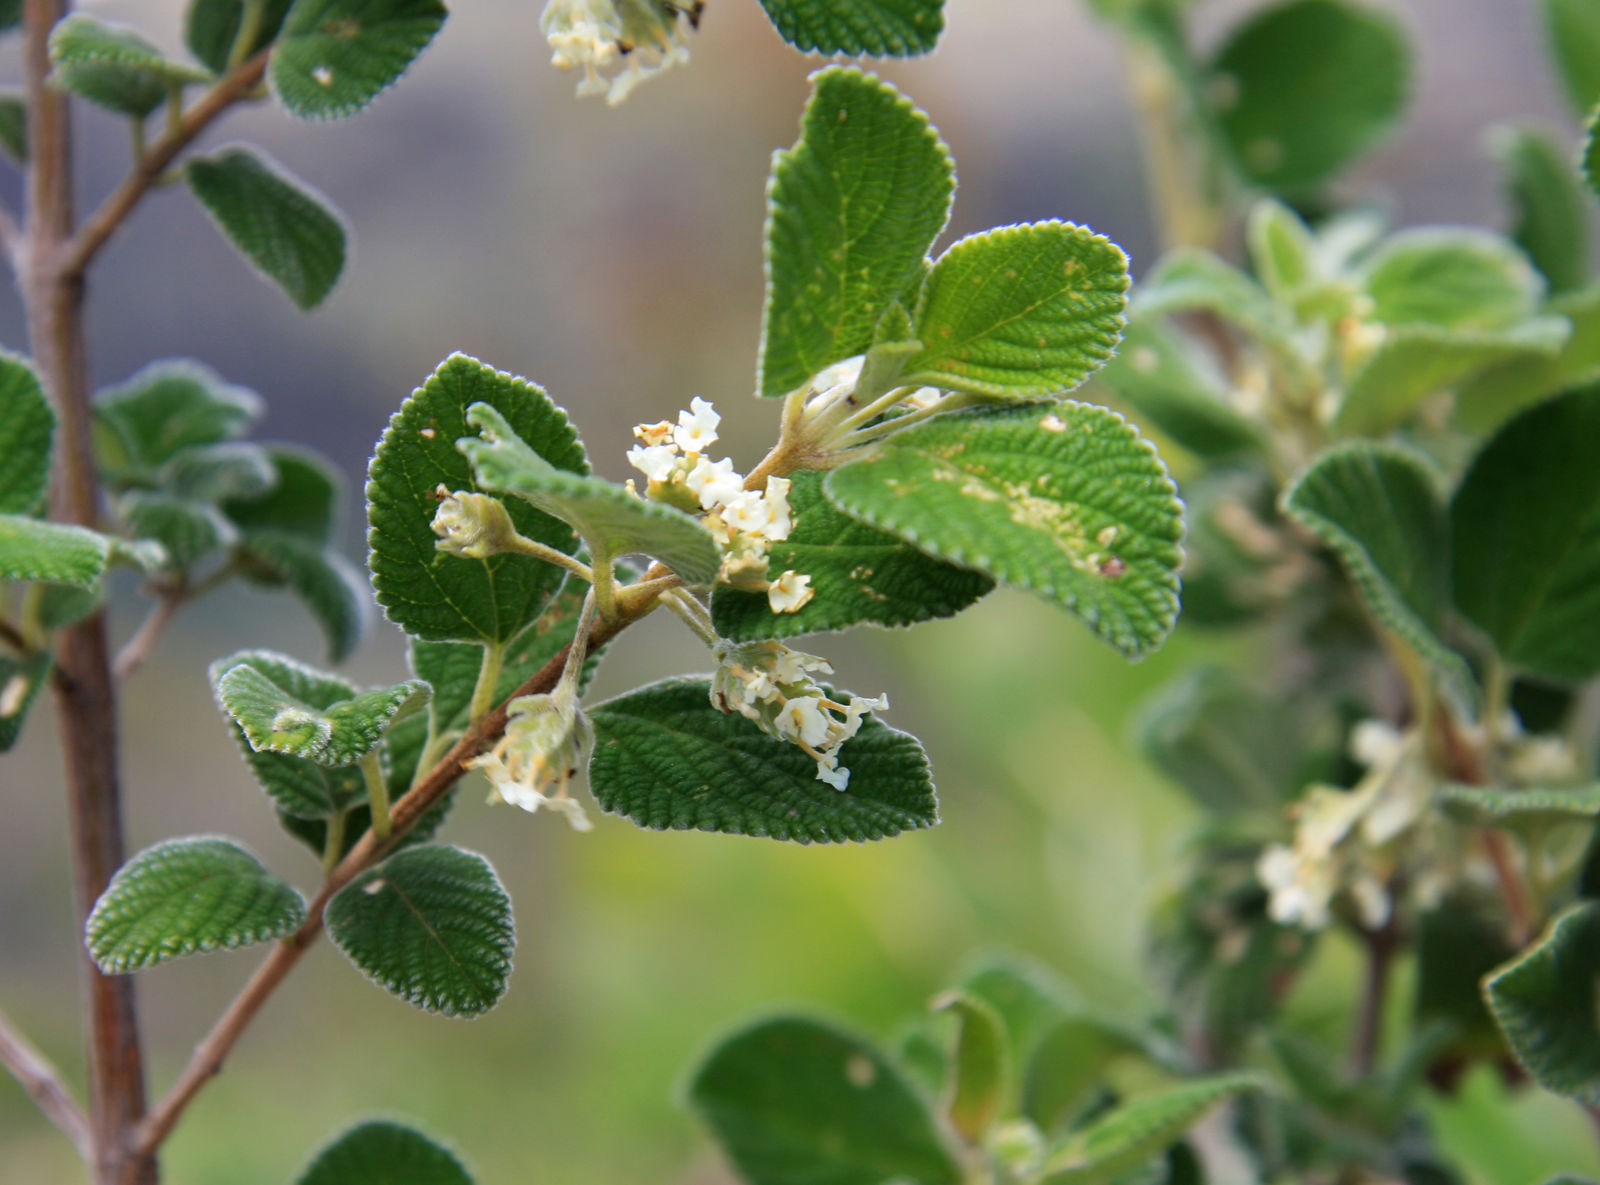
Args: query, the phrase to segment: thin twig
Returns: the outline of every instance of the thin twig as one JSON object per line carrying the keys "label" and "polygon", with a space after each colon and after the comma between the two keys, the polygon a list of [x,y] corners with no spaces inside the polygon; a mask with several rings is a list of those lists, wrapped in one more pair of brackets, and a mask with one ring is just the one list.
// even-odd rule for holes
{"label": "thin twig", "polygon": [[1369,1077],[1375,1070],[1381,1045],[1383,1013],[1387,998],[1394,953],[1399,945],[1392,918],[1382,929],[1362,933],[1366,952],[1366,963],[1363,990],[1351,1054],[1352,1068],[1359,1079]]}
{"label": "thin twig", "polygon": [[93,1150],[87,1117],[68,1091],[58,1071],[39,1050],[20,1033],[4,1014],[0,1012],[0,1062],[23,1087],[42,1112],[70,1141],[85,1163],[92,1163]]}
{"label": "thin twig", "polygon": [[182,586],[163,590],[135,633],[118,653],[113,666],[113,678],[119,682],[126,680],[150,657],[171,621],[188,598]]}
{"label": "thin twig", "polygon": [[23,268],[23,257],[26,241],[21,225],[16,215],[8,207],[0,206],[0,250],[11,264],[14,274],[20,276]]}

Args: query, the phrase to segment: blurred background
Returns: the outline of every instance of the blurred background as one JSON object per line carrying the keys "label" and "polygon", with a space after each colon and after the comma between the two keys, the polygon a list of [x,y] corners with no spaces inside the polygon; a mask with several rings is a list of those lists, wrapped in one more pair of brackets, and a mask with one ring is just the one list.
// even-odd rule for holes
{"label": "blurred background", "polygon": [[[464,795],[445,837],[490,857],[515,900],[520,940],[511,991],[495,1012],[470,1023],[425,1016],[366,984],[325,942],[302,963],[166,1148],[166,1180],[176,1185],[287,1183],[317,1145],[359,1115],[406,1117],[452,1142],[485,1183],[727,1182],[727,1173],[676,1098],[687,1067],[714,1034],[767,1008],[797,1006],[885,1034],[984,949],[1018,950],[1057,968],[1091,1001],[1133,1015],[1155,1002],[1140,965],[1141,922],[1178,856],[1193,808],[1138,759],[1128,739],[1142,699],[1198,656],[1249,668],[1258,643],[1180,631],[1161,653],[1132,667],[1044,603],[1002,591],[957,621],[813,641],[857,692],[890,694],[889,722],[926,739],[941,789],[943,827],[869,847],[807,848],[742,838],[644,832],[606,817],[587,835]],[[715,399],[738,467],[753,465],[774,430],[774,409],[751,398],[761,305],[763,192],[771,150],[792,143],[814,61],[785,47],[752,0],[710,0],[689,67],[665,73],[616,110],[573,96],[574,79],[549,67],[536,0],[464,0],[407,80],[360,119],[296,125],[268,105],[232,116],[206,141],[257,141],[345,210],[357,245],[345,277],[323,309],[305,318],[248,270],[184,191],[155,193],[105,255],[91,292],[91,369],[97,385],[121,380],[152,358],[193,355],[263,395],[270,409],[259,437],[312,443],[346,470],[348,554],[362,556],[359,489],[370,448],[398,403],[455,349],[541,382],[578,422],[600,474],[623,479],[630,425],[671,415],[695,394]],[[961,182],[948,238],[1001,223],[1061,217],[1089,224],[1128,247],[1137,277],[1155,261],[1154,241],[1117,48],[1075,0],[950,0],[943,46],[927,59],[878,67],[928,111],[954,150]],[[234,834],[309,892],[317,864],[279,831],[223,728],[203,673],[208,660],[248,644],[319,660],[321,639],[290,601],[234,588],[186,613],[123,701],[129,849],[185,832]],[[1574,136],[1547,71],[1537,6],[1526,0],[1405,0],[1388,4],[1414,32],[1420,57],[1409,124],[1358,169],[1349,187],[1390,204],[1398,223],[1504,221],[1482,129],[1503,118],[1544,120]],[[53,722],[46,705],[0,768],[0,1003],[78,1081],[77,968]],[[1486,1075],[1435,1110],[1445,1141],[1487,1184],[1523,1185],[1562,1169],[1600,1169],[1579,1111],[1531,1091],[1507,1105]],[[161,1090],[260,955],[248,952],[164,965],[139,981],[154,1088]],[[26,1185],[82,1180],[69,1150],[0,1075],[0,1183]],[[596,697],[663,675],[709,668],[705,652],[670,620],[651,620],[612,649]],[[115,183],[128,162],[124,127],[87,110],[79,122],[85,208]],[[1328,944],[1293,1006],[1310,1023],[1337,1014],[1358,973],[1348,954]],[[180,0],[107,0],[91,7],[180,47]],[[377,619],[348,673],[370,683],[404,675],[400,634]],[[1215,1],[1198,6],[1209,38],[1252,4]],[[0,292],[0,343],[24,348],[19,307]],[[125,637],[140,612],[131,586],[113,606],[114,629]],[[0,49],[0,79],[19,78],[14,44]]]}

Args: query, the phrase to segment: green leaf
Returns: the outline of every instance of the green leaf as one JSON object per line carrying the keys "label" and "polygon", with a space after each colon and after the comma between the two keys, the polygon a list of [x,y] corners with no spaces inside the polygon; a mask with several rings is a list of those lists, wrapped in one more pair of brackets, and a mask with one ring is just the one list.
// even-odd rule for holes
{"label": "green leaf", "polygon": [[1458,422],[1475,435],[1489,435],[1510,417],[1547,397],[1569,387],[1600,379],[1600,284],[1559,295],[1546,306],[1545,312],[1568,319],[1572,331],[1558,352],[1545,354],[1519,352],[1512,360],[1478,371],[1457,387],[1456,412]]}
{"label": "green leaf", "polygon": [[1506,940],[1503,911],[1498,902],[1465,889],[1445,897],[1438,906],[1419,913],[1416,922],[1416,982],[1413,1009],[1417,1029],[1442,1022],[1450,1028],[1446,1056],[1504,1061],[1505,1046],[1479,986],[1485,976],[1517,953]]}
{"label": "green leaf", "polygon": [[305,905],[299,894],[239,845],[219,837],[195,837],[162,842],[139,853],[118,871],[95,905],[86,923],[86,939],[91,957],[104,974],[128,973],[185,955],[241,947],[278,938],[294,932],[305,919]]}
{"label": "green leaf", "polygon": [[944,27],[943,0],[760,0],[771,21],[784,39],[802,51],[830,54],[903,57],[919,55],[932,50]]}
{"label": "green leaf", "polygon": [[105,598],[105,584],[103,580],[87,587],[53,584],[42,585],[39,606],[39,622],[42,628],[52,631],[77,623],[99,609]]}
{"label": "green leaf", "polygon": [[759,1022],[721,1041],[691,1076],[688,1101],[726,1151],[742,1177],[753,1185],[887,1185],[891,1182],[915,1182],[919,1185],[956,1185],[962,1178],[959,1168],[941,1142],[933,1117],[902,1073],[868,1042],[816,1021],[795,1017],[778,1017]]}
{"label": "green leaf", "polygon": [[1034,591],[1079,616],[1096,633],[1126,655],[1136,658],[1161,644],[1177,616],[1182,509],[1170,477],[1151,446],[1122,417],[1094,405],[1068,402],[1049,408],[1031,407],[978,415],[944,416],[890,437],[874,454],[830,472],[823,487],[829,499],[850,515],[906,539],[929,554],[988,574],[1002,584]]}
{"label": "green leaf", "polygon": [[422,709],[431,693],[427,683],[411,680],[353,695],[345,682],[269,652],[245,651],[213,664],[212,675],[217,699],[226,714],[241,728],[253,750],[293,755],[330,767],[352,765],[376,747],[393,721]]}
{"label": "green leaf", "polygon": [[1597,106],[1587,117],[1583,152],[1580,163],[1580,169],[1591,190],[1600,195],[1600,106]]}
{"label": "green leaf", "polygon": [[643,501],[619,485],[558,469],[527,445],[500,413],[486,403],[476,403],[467,409],[466,424],[479,434],[457,440],[457,447],[469,461],[477,488],[498,495],[513,495],[573,526],[598,564],[622,555],[640,553],[655,557],[691,585],[709,584],[716,576],[722,553],[710,531],[693,517],[672,507]]}
{"label": "green leaf", "polygon": [[938,821],[936,798],[925,753],[916,739],[867,716],[859,733],[840,749],[840,764],[851,772],[848,790],[840,793],[816,778],[817,763],[796,745],[770,737],[743,715],[719,712],[711,703],[709,680],[686,678],[660,681],[603,703],[590,711],[596,739],[589,769],[590,788],[603,809],[654,830],[699,830],[809,843],[864,842],[934,825]]}
{"label": "green leaf", "polygon": [[1154,1063],[1141,1036],[1128,1027],[1096,1015],[1080,1006],[1043,1031],[1026,1066],[1021,1103],[1023,1113],[1046,1134],[1068,1130],[1105,1105],[1108,1078],[1114,1066],[1123,1061]]}
{"label": "green leaf", "polygon": [[157,540],[165,551],[165,567],[171,571],[183,571],[222,547],[231,546],[236,537],[235,529],[215,506],[157,491],[130,490],[117,500],[117,514],[132,536]]}
{"label": "green leaf", "polygon": [[259,149],[235,145],[210,155],[191,158],[183,169],[188,186],[226,237],[266,278],[277,284],[300,310],[310,310],[320,304],[335,285],[345,263],[347,231],[341,219],[323,196],[310,189]]}
{"label": "green leaf", "polygon": [[993,1126],[1007,1100],[1010,1072],[1005,1030],[1000,1017],[992,1007],[979,997],[957,991],[938,997],[932,1005],[936,1010],[953,1014],[957,1018],[958,1032],[951,1068],[951,1089],[946,1104],[948,1118],[956,1133],[969,1145],[981,1145]]}
{"label": "green leaf", "polygon": [[[439,552],[431,525],[437,505],[436,490],[476,491],[469,462],[455,447],[456,440],[468,434],[465,412],[472,403],[487,402],[503,415],[514,432],[552,465],[581,476],[589,473],[585,453],[565,415],[537,386],[455,353],[392,416],[369,468],[367,486],[370,558],[374,589],[388,617],[410,635],[433,641],[505,641],[536,619],[565,575],[560,568],[529,557],[503,554],[479,561]],[[569,526],[519,500],[506,507],[519,533],[569,554],[578,543]]]}
{"label": "green leaf", "polygon": [[925,555],[901,539],[868,526],[839,512],[823,497],[821,472],[801,471],[793,475],[789,498],[794,525],[789,539],[771,544],[767,573],[773,578],[788,570],[811,575],[814,598],[796,613],[773,613],[766,594],[718,586],[712,600],[713,622],[720,636],[745,641],[841,630],[863,623],[897,627],[956,614],[993,589],[992,579]]}
{"label": "green leaf", "polygon": [[1501,167],[1503,184],[1512,215],[1511,236],[1545,278],[1552,293],[1579,288],[1587,279],[1588,231],[1588,208],[1569,150],[1549,134],[1531,128],[1501,127],[1492,130],[1488,148]]}
{"label": "green leaf", "polygon": [[191,360],[165,360],[148,365],[124,383],[97,393],[94,404],[96,460],[107,480],[115,484],[157,484],[157,471],[183,449],[238,438],[263,412],[261,400],[254,392],[225,382],[210,368]]}
{"label": "green leaf", "polygon": [[1132,1099],[1069,1137],[1064,1146],[1052,1154],[1044,1179],[1045,1185],[1087,1185],[1111,1180],[1165,1151],[1217,1104],[1239,1094],[1262,1089],[1262,1081],[1253,1074],[1222,1074],[1196,1080]]}
{"label": "green leaf", "polygon": [[269,490],[275,479],[275,472],[266,450],[256,444],[245,442],[223,442],[215,444],[191,446],[180,451],[160,469],[159,480],[161,487],[179,496],[207,502],[216,502],[231,498],[257,496]]}
{"label": "green leaf", "polygon": [[516,938],[509,899],[490,863],[477,854],[442,844],[403,849],[355,878],[328,903],[326,918],[330,939],[365,976],[417,1008],[450,1016],[472,1017],[490,1010],[505,992]]}
{"label": "green leaf", "polygon": [[1284,497],[1284,510],[1334,550],[1374,617],[1471,697],[1474,682],[1464,659],[1446,645],[1441,636],[1445,610],[1450,601],[1451,569],[1449,529],[1435,474],[1424,460],[1406,449],[1360,440],[1322,452]]}
{"label": "green leaf", "polygon": [[1286,308],[1273,300],[1259,282],[1210,252],[1192,248],[1180,248],[1165,254],[1140,284],[1132,305],[1134,316],[1144,319],[1179,313],[1208,312],[1245,332],[1273,354],[1294,375],[1309,371],[1294,338],[1294,326]]}
{"label": "green leaf", "polygon": [[1364,293],[1371,299],[1371,319],[1390,326],[1421,325],[1460,331],[1503,330],[1535,314],[1545,286],[1542,278],[1512,242],[1490,232],[1466,228],[1415,228],[1389,236],[1367,260],[1360,278]]}
{"label": "green leaf", "polygon": [[28,160],[27,121],[26,103],[22,91],[0,88],[0,146],[15,164],[26,164]]}
{"label": "green leaf", "polygon": [[1077,386],[1111,356],[1122,333],[1129,284],[1126,254],[1107,238],[1071,223],[1052,221],[997,229],[959,240],[933,264],[913,316],[924,349],[906,362],[903,383],[928,385],[1004,399],[1063,393]]}
{"label": "green leaf", "polygon": [[46,652],[22,658],[0,653],[0,753],[10,750],[19,738],[27,714],[52,669],[52,656]]}
{"label": "green leaf", "polygon": [[1451,504],[1456,580],[1456,603],[1462,613],[1483,630],[1506,661],[1522,669],[1559,679],[1588,678],[1600,670],[1600,467],[1594,463],[1594,442],[1600,439],[1600,386],[1589,386],[1538,405],[1505,425],[1474,459]]}
{"label": "green leaf", "polygon": [[1316,240],[1297,214],[1282,203],[1265,197],[1251,207],[1246,229],[1246,237],[1253,269],[1260,282],[1279,302],[1291,303],[1319,278]]}
{"label": "green leaf", "polygon": [[1052,970],[1026,957],[1010,954],[992,954],[984,957],[977,968],[963,978],[961,986],[966,992],[983,1000],[1003,1021],[1010,1059],[1014,1066],[1024,1066],[1037,1042],[1053,1025],[1077,1006],[1076,997]]}
{"label": "green leaf", "polygon": [[1591,1106],[1600,1105],[1600,1002],[1594,987],[1600,972],[1600,902],[1575,906],[1556,918],[1540,941],[1484,981],[1485,996],[1514,1054],[1541,1086]]}
{"label": "green leaf", "polygon": [[1526,828],[1541,828],[1553,823],[1600,817],[1600,784],[1579,788],[1546,788],[1534,787],[1518,789],[1457,784],[1439,787],[1436,797],[1450,815],[1467,822]]}
{"label": "green leaf", "polygon": [[36,581],[88,586],[96,582],[110,558],[111,541],[104,536],[81,527],[45,522],[19,515],[0,514],[0,580]]}
{"label": "green leaf", "polygon": [[269,63],[269,80],[282,105],[293,115],[306,119],[338,118],[359,112],[400,77],[441,28],[448,14],[442,0],[295,0],[284,20]]}
{"label": "green leaf", "polygon": [[1316,188],[1381,139],[1399,119],[1408,93],[1410,68],[1406,40],[1393,18],[1371,7],[1335,0],[1291,0],[1261,9],[1234,31],[1211,65],[1212,79],[1205,91],[1215,99],[1220,128],[1242,173],[1252,182],[1277,192],[1300,193]]}
{"label": "green leaf", "polygon": [[1546,28],[1550,48],[1574,109],[1580,116],[1586,116],[1600,100],[1600,15],[1588,0],[1543,0]]}
{"label": "green leaf", "polygon": [[352,1127],[320,1151],[296,1181],[296,1185],[473,1185],[473,1178],[450,1151],[414,1129],[393,1122],[373,1120]]}
{"label": "green leaf", "polygon": [[237,554],[249,578],[268,584],[286,584],[299,597],[324,633],[330,662],[340,662],[355,650],[365,631],[369,612],[368,587],[354,567],[339,552],[287,531],[262,529],[246,532]]}
{"label": "green leaf", "polygon": [[927,252],[949,215],[955,176],[947,149],[924,115],[887,83],[852,68],[831,67],[816,74],[796,145],[774,157],[766,229],[767,284],[757,387],[763,396],[781,396],[801,386],[826,367],[867,350],[883,313],[919,281]]}
{"label": "green leaf", "polygon": [[43,507],[47,495],[55,417],[31,366],[19,357],[0,351],[0,514],[33,514]]}
{"label": "green leaf", "polygon": [[364,802],[368,796],[363,776],[358,766],[331,768],[307,759],[276,752],[254,750],[243,732],[236,724],[233,729],[246,761],[260,786],[273,800],[277,810],[296,819],[325,820],[343,813]]}
{"label": "green leaf", "polygon": [[[246,0],[191,0],[185,23],[185,41],[193,55],[214,72],[221,73],[227,69],[240,31]],[[261,0],[261,9],[255,34],[247,45],[240,47],[239,60],[248,59],[271,42],[276,35],[293,0]]]}
{"label": "green leaf", "polygon": [[142,119],[166,101],[169,91],[193,83],[210,81],[211,74],[167,59],[160,50],[131,27],[105,22],[81,13],[73,13],[54,26],[49,39],[52,84],[120,114]]}
{"label": "green leaf", "polygon": [[1119,350],[1095,377],[1116,397],[1122,400],[1135,415],[1199,457],[1214,460],[1259,451],[1264,441],[1255,426],[1229,404],[1229,387],[1202,352],[1152,318],[1141,317],[1127,323]]}
{"label": "green leaf", "polygon": [[315,453],[290,446],[274,445],[264,449],[275,476],[269,487],[257,497],[229,497],[221,508],[237,526],[246,531],[262,529],[292,533],[322,545],[332,541],[337,506],[341,495],[341,482],[338,474],[327,461]]}

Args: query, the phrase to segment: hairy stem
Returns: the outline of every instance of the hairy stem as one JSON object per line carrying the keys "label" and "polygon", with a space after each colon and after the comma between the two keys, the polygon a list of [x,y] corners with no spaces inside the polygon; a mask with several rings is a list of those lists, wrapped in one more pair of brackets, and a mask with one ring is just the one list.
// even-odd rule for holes
{"label": "hairy stem", "polygon": [[348,812],[341,810],[329,817],[326,823],[323,860],[324,872],[329,874],[336,867],[342,854]]}
{"label": "hairy stem", "polygon": [[0,1012],[0,1062],[22,1086],[41,1111],[71,1142],[85,1163],[92,1163],[94,1152],[87,1118],[66,1088],[57,1069],[15,1027],[4,1014]]}
{"label": "hairy stem", "polygon": [[371,830],[381,841],[390,838],[392,831],[388,790],[381,767],[380,749],[375,747],[361,759],[360,766],[367,791],[371,812]]}
{"label": "hairy stem", "polygon": [[527,556],[556,565],[586,581],[592,582],[595,578],[591,568],[572,556],[534,540],[517,534],[514,547],[509,548],[513,553]]}
{"label": "hairy stem", "polygon": [[500,676],[504,652],[503,642],[485,642],[483,656],[469,706],[469,724],[480,721],[493,706],[494,692]]}

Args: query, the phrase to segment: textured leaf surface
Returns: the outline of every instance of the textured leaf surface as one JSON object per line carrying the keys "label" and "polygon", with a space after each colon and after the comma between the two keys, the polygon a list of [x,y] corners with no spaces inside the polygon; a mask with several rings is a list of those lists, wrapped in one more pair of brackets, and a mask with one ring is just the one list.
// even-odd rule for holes
{"label": "textured leaf surface", "polygon": [[886,83],[852,68],[831,68],[817,73],[797,144],[774,158],[766,232],[767,287],[758,389],[765,396],[779,396],[799,387],[831,364],[863,352],[872,344],[879,317],[919,279],[928,249],[948,217],[954,184],[953,166],[945,146],[922,113]]}
{"label": "textured leaf surface", "polygon": [[451,1152],[413,1128],[391,1122],[374,1120],[354,1126],[322,1150],[298,1178],[295,1185],[473,1185],[473,1179]]}
{"label": "textured leaf surface", "polygon": [[905,57],[931,51],[944,27],[943,0],[761,0],[762,6],[781,35],[798,49],[816,53]]}
{"label": "textured leaf surface", "polygon": [[47,652],[24,659],[0,653],[0,753],[4,753],[13,747],[19,737],[28,712],[43,687],[52,665],[52,658]]}
{"label": "textured leaf surface", "polygon": [[1516,1057],[1544,1088],[1591,1105],[1600,1104],[1600,1001],[1594,987],[1600,975],[1600,902],[1574,907],[1556,919],[1541,941],[1484,981],[1486,998]]}
{"label": "textured leaf surface", "polygon": [[288,532],[321,544],[331,541],[342,485],[337,472],[322,457],[291,446],[268,446],[265,451],[274,476],[268,489],[255,498],[230,497],[223,505],[223,510],[234,523],[246,531],[262,529]]}
{"label": "textured leaf surface", "polygon": [[898,627],[958,613],[994,588],[991,578],[929,557],[903,540],[850,518],[833,507],[822,495],[822,473],[802,470],[793,476],[789,497],[794,527],[788,539],[771,545],[768,567],[770,579],[788,570],[810,575],[815,597],[796,613],[773,613],[766,594],[718,586],[712,600],[713,620],[719,635],[738,640],[770,639],[841,630],[864,623]]}
{"label": "textured leaf surface", "polygon": [[1364,292],[1372,299],[1371,319],[1389,325],[1423,325],[1462,331],[1504,329],[1534,314],[1544,289],[1543,280],[1520,251],[1504,238],[1489,232],[1463,228],[1416,228],[1390,236],[1366,263],[1361,280]]}
{"label": "textured leaf surface", "polygon": [[241,947],[293,933],[304,920],[306,907],[300,895],[238,844],[214,836],[170,840],[142,851],[119,870],[96,903],[85,927],[90,954],[100,969],[107,974],[133,971],[185,955]]}
{"label": "textured leaf surface", "polygon": [[96,460],[111,481],[134,480],[154,485],[157,470],[182,449],[233,439],[243,434],[262,413],[261,399],[252,391],[227,383],[211,368],[190,360],[166,360],[150,364],[122,384],[97,392],[94,403]]}
{"label": "textured leaf surface", "polygon": [[[186,17],[185,40],[190,50],[200,62],[219,73],[226,69],[240,29],[245,0],[191,0]],[[263,0],[263,9],[256,32],[250,43],[242,48],[242,57],[246,59],[266,46],[275,36],[294,0]]]}
{"label": "textured leaf surface", "polygon": [[123,115],[142,118],[166,101],[169,88],[210,80],[207,73],[164,58],[160,50],[133,29],[75,12],[58,23],[51,31],[48,45],[53,69],[49,80],[56,86]]}
{"label": "textured leaf surface", "polygon": [[397,81],[436,34],[448,15],[443,0],[295,0],[284,21],[269,64],[269,80],[280,101],[292,114],[305,119],[335,118],[355,113],[368,105],[379,93]]}
{"label": "textured leaf surface", "polygon": [[[433,641],[502,641],[513,637],[538,616],[564,576],[562,569],[529,557],[503,554],[479,561],[439,552],[431,525],[441,484],[449,491],[477,491],[468,460],[456,448],[456,440],[469,434],[465,410],[478,401],[494,406],[517,435],[553,466],[582,476],[589,472],[586,457],[566,416],[537,386],[455,353],[392,416],[369,468],[367,488],[370,560],[374,589],[388,617],[408,634]],[[519,533],[570,554],[578,544],[569,526],[519,500],[506,507]]]}
{"label": "textured leaf surface", "polygon": [[1243,173],[1258,184],[1283,192],[1300,192],[1316,187],[1379,140],[1397,120],[1405,104],[1410,72],[1404,36],[1391,18],[1369,6],[1334,0],[1292,0],[1262,9],[1236,29],[1213,63],[1214,83],[1208,92],[1220,99],[1217,119]]}
{"label": "textured leaf surface", "polygon": [[1537,827],[1556,822],[1600,817],[1600,786],[1558,789],[1537,788],[1515,789],[1469,785],[1445,785],[1438,790],[1438,798],[1448,812],[1455,816],[1472,822]]}
{"label": "textured leaf surface", "polygon": [[471,1017],[490,1010],[503,994],[510,974],[515,937],[510,901],[491,865],[480,855],[444,845],[426,845],[401,850],[352,881],[329,902],[326,917],[330,939],[368,978],[418,1008],[451,1016]]}
{"label": "textured leaf surface", "polygon": [[951,1125],[966,1143],[980,1146],[1006,1104],[1009,1087],[1009,1067],[1005,1028],[999,1014],[983,999],[957,990],[935,1000],[934,1007],[956,1017],[958,1030],[951,1067],[951,1086],[945,1109]]}
{"label": "textured leaf surface", "polygon": [[342,221],[325,200],[257,149],[235,145],[210,155],[191,158],[183,169],[188,186],[232,244],[267,278],[277,284],[300,310],[309,310],[320,304],[334,286],[345,264],[347,233]]}
{"label": "textured leaf surface", "polygon": [[477,488],[499,495],[513,495],[573,526],[593,556],[609,559],[636,552],[657,558],[689,584],[710,584],[721,562],[721,551],[711,533],[696,519],[672,507],[643,501],[619,485],[556,468],[525,443],[493,407],[480,403],[467,408],[467,425],[481,435],[464,437],[456,445],[470,463]]}
{"label": "textured leaf surface", "polygon": [[160,483],[162,487],[182,497],[214,502],[230,498],[259,496],[270,489],[276,476],[267,450],[253,443],[235,441],[191,446],[178,452],[160,470]]}
{"label": "textured leaf surface", "polygon": [[865,842],[936,824],[937,803],[926,756],[917,740],[868,716],[857,735],[839,749],[839,765],[850,770],[849,790],[840,793],[816,778],[817,763],[796,745],[769,737],[747,718],[712,707],[709,680],[690,678],[661,681],[601,704],[590,712],[596,738],[589,769],[590,788],[603,809],[654,830],[699,830],[810,843]]}
{"label": "textured leaf surface", "polygon": [[96,583],[110,557],[111,543],[106,537],[81,527],[45,522],[19,515],[0,514],[0,580],[38,581],[87,586]]}
{"label": "textured leaf surface", "polygon": [[308,609],[324,634],[330,662],[340,662],[355,650],[364,633],[369,615],[369,590],[358,572],[339,552],[287,531],[263,529],[247,532],[241,545],[241,557],[249,572],[258,578],[288,585]]}
{"label": "textured leaf surface", "polygon": [[236,724],[233,729],[246,761],[260,786],[273,799],[278,811],[298,819],[324,820],[348,810],[366,801],[367,794],[363,776],[358,766],[328,767],[307,759],[267,750],[259,751],[252,748],[242,730]]}
{"label": "textured leaf surface", "polygon": [[1001,584],[1035,591],[1077,615],[1100,636],[1131,658],[1155,648],[1170,630],[1177,614],[1183,516],[1173,483],[1152,447],[1121,417],[1094,405],[1069,402],[1050,408],[1020,408],[1001,413],[943,417],[890,437],[874,455],[832,471],[823,485],[829,499],[849,514],[909,541],[929,554],[989,574]]}
{"label": "textured leaf surface", "polygon": [[31,514],[42,508],[47,492],[55,418],[32,367],[19,357],[0,352],[0,514]]}
{"label": "textured leaf surface", "polygon": [[1542,0],[1549,43],[1574,110],[1581,116],[1586,116],[1600,100],[1600,12],[1586,0]]}
{"label": "textured leaf surface", "polygon": [[1374,616],[1460,687],[1472,688],[1472,677],[1465,663],[1441,638],[1443,616],[1450,599],[1451,564],[1449,527],[1434,474],[1424,460],[1401,448],[1363,441],[1339,446],[1320,455],[1284,497],[1287,512],[1334,550]]}
{"label": "textured leaf surface", "polygon": [[940,1140],[933,1118],[903,1074],[868,1042],[806,1018],[780,1017],[760,1022],[723,1040],[692,1075],[688,1099],[750,1185],[882,1185],[902,1181],[928,1185],[957,1185],[962,1173]]}
{"label": "textured leaf surface", "polygon": [[186,569],[222,547],[230,546],[236,537],[236,531],[224,516],[209,504],[156,491],[131,490],[118,499],[116,511],[131,535],[160,542],[165,551],[165,566],[174,572]]}
{"label": "textured leaf surface", "polygon": [[959,240],[933,264],[914,315],[917,335],[925,347],[906,362],[904,382],[965,391],[998,398],[1019,398],[1072,390],[1110,357],[1121,335],[1129,281],[1126,255],[1110,240],[1075,224],[1052,221],[997,229]]}
{"label": "textured leaf surface", "polygon": [[1512,214],[1511,236],[1545,278],[1552,293],[1579,288],[1587,278],[1588,234],[1587,196],[1583,193],[1568,149],[1548,134],[1531,128],[1497,128],[1488,143],[1502,170],[1502,182]]}
{"label": "textured leaf surface", "polygon": [[1456,387],[1456,412],[1459,423],[1473,434],[1488,435],[1516,414],[1562,389],[1600,379],[1600,286],[1592,286],[1558,295],[1548,304],[1546,312],[1566,318],[1573,327],[1564,344],[1554,354],[1525,353],[1476,373]]}
{"label": "textured leaf surface", "polygon": [[333,768],[354,763],[377,746],[395,717],[422,709],[429,695],[428,685],[415,679],[358,694],[321,706],[296,696],[293,689],[304,681],[282,674],[288,660],[249,657],[222,671],[215,684],[218,702],[240,728],[254,749],[304,758]]}
{"label": "textured leaf surface", "polygon": [[1595,464],[1594,446],[1600,438],[1600,386],[1588,386],[1539,405],[1506,424],[1474,460],[1451,503],[1458,608],[1488,635],[1504,659],[1520,668],[1558,678],[1586,678],[1600,670],[1600,467]]}

